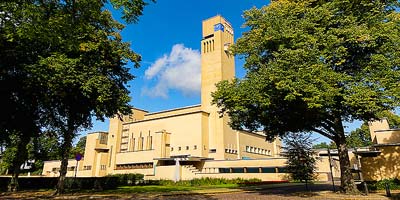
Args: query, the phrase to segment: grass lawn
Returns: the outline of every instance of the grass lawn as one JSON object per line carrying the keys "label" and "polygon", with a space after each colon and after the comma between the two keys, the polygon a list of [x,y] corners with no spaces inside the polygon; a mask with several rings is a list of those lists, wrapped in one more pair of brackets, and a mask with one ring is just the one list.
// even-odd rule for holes
{"label": "grass lawn", "polygon": [[166,192],[185,191],[189,191],[204,190],[208,189],[225,188],[231,189],[234,188],[239,188],[240,186],[236,184],[224,184],[220,185],[216,185],[198,186],[182,186],[172,185],[168,186],[162,185],[158,185],[136,186],[125,186],[119,187],[116,189],[110,190],[106,190],[99,193],[102,193],[110,194],[112,193],[116,194],[137,193],[162,193]]}

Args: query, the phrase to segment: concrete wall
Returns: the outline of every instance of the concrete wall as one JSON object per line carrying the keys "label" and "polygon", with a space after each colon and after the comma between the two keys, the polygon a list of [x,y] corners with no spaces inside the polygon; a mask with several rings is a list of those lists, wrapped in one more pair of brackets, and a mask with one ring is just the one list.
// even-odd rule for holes
{"label": "concrete wall", "polygon": [[387,146],[378,148],[382,153],[376,157],[365,157],[361,158],[361,161],[364,178],[366,180],[380,180],[390,178],[400,178],[400,146]]}

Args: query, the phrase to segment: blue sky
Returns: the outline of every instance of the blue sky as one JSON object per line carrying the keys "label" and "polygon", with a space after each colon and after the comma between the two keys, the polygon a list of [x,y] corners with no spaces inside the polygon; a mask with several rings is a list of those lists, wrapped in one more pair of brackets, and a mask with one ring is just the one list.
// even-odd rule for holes
{"label": "blue sky", "polygon": [[[157,2],[149,4],[144,11],[144,15],[140,17],[139,23],[127,25],[122,34],[124,41],[130,42],[133,50],[142,56],[141,68],[137,69],[132,68],[130,72],[136,76],[135,80],[129,82],[132,100],[130,105],[152,112],[192,105],[199,104],[200,100],[199,86],[200,82],[199,77],[200,63],[199,58],[199,54],[201,35],[201,21],[219,14],[231,22],[235,32],[235,40],[246,30],[242,27],[244,20],[242,16],[243,11],[255,7],[259,8],[270,3],[265,0],[157,0]],[[82,136],[90,132],[99,131],[108,131],[108,119],[104,122],[95,121],[93,128],[80,133]],[[243,65],[243,60],[236,58],[236,76],[241,78],[244,74]],[[114,18],[119,19],[120,13],[112,10]],[[354,125],[350,125],[350,129],[359,126],[359,122]],[[319,136],[321,141],[327,141]]]}
{"label": "blue sky", "polygon": [[[144,10],[144,14],[140,18],[138,24],[129,24],[122,32],[123,40],[131,43],[131,48],[142,56],[141,68],[135,69],[133,68],[129,71],[137,77],[129,83],[130,94],[132,98],[131,103],[132,106],[152,112],[198,104],[200,103],[199,80],[194,84],[189,80],[179,85],[170,82],[181,83],[183,78],[188,79],[198,79],[199,77],[192,76],[195,70],[185,69],[175,69],[178,73],[167,78],[163,75],[171,71],[174,67],[173,65],[183,65],[188,64],[193,68],[197,67],[195,63],[189,63],[192,58],[198,59],[199,53],[201,37],[202,20],[212,17],[219,14],[230,21],[235,31],[235,38],[239,37],[245,29],[241,28],[244,22],[242,15],[243,11],[255,7],[259,8],[270,3],[269,1],[261,0],[157,0],[157,3],[150,3]],[[90,132],[99,131],[108,131],[108,119],[104,122],[95,121],[93,128],[80,133],[82,136]],[[242,60],[236,58],[236,75],[240,77],[244,76],[243,64]],[[149,73],[150,68],[154,69],[158,68],[154,65],[157,61],[163,65],[163,69],[157,73]],[[113,16],[121,22],[119,12],[112,10]],[[173,55],[178,55],[179,59],[172,59]],[[181,71],[187,72],[182,74],[178,74]],[[167,61],[162,63],[164,57]],[[196,64],[200,67],[200,62]]]}

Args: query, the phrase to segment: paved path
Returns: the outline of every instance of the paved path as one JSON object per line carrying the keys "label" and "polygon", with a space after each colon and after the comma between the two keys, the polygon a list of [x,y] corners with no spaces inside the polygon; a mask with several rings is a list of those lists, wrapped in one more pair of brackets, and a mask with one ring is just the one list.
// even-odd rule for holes
{"label": "paved path", "polygon": [[383,200],[400,199],[400,191],[393,191],[392,194],[396,197],[390,198],[385,197],[385,193],[373,193],[368,196],[356,195],[344,195],[332,192],[332,186],[328,184],[315,184],[310,187],[311,192],[305,192],[305,186],[301,184],[273,184],[271,185],[256,186],[244,189],[233,189],[221,188],[181,192],[158,193],[128,194],[107,194],[103,195],[99,194],[74,194],[54,197],[45,192],[40,192],[24,191],[20,193],[13,194],[7,193],[0,194],[0,199],[118,199],[153,200],[222,200],[259,200],[263,199],[282,200],[298,200],[313,199],[342,200],[354,200],[358,199],[365,200]]}

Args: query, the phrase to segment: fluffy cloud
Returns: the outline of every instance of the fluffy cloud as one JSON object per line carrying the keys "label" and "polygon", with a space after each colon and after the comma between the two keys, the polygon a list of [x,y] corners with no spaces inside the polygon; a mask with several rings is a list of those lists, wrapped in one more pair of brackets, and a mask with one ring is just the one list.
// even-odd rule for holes
{"label": "fluffy cloud", "polygon": [[155,85],[151,87],[146,87],[142,89],[142,94],[153,97],[160,97],[167,98],[169,90],[174,89],[180,91],[185,95],[191,95],[200,93],[201,75],[201,56],[199,51],[184,47],[185,46],[181,44],[177,44],[173,46],[171,51],[169,55],[165,55],[155,61],[145,72],[145,79],[150,80],[155,80]]}

